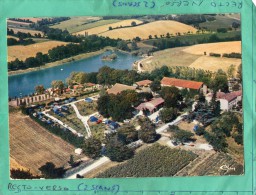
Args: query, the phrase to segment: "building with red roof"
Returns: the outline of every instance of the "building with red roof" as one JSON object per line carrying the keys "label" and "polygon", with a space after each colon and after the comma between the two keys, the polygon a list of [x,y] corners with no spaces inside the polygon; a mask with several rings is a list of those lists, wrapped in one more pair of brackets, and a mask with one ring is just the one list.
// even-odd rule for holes
{"label": "building with red roof", "polygon": [[136,85],[139,87],[143,87],[148,86],[153,82],[150,80],[144,80],[136,82]]}
{"label": "building with red roof", "polygon": [[157,98],[155,99],[150,100],[152,101],[142,103],[137,107],[136,108],[137,110],[144,111],[149,111],[151,114],[161,107],[162,107],[164,103],[164,99],[162,98]]}
{"label": "building with red roof", "polygon": [[207,86],[202,82],[187,80],[174,78],[164,77],[161,81],[161,86],[173,86],[178,88],[179,89],[197,90],[202,90],[205,95],[207,92]]}

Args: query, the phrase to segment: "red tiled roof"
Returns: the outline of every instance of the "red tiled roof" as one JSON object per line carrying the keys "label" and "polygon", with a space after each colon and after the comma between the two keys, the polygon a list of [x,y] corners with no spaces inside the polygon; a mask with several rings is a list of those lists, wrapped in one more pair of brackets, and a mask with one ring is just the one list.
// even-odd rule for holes
{"label": "red tiled roof", "polygon": [[137,88],[133,86],[130,86],[122,84],[116,83],[112,88],[107,91],[108,94],[112,94],[117,95],[117,94],[123,92],[121,91],[130,90],[134,90]]}
{"label": "red tiled roof", "polygon": [[141,80],[143,81],[139,81],[135,83],[139,86],[144,86],[149,85],[153,82],[149,80]]}
{"label": "red tiled roof", "polygon": [[198,89],[196,90],[200,89],[203,84],[203,82],[200,82],[187,80],[172,78],[165,77],[161,80],[161,84],[163,85],[179,87],[193,89]]}
{"label": "red tiled roof", "polygon": [[217,95],[217,99],[225,99],[229,102],[235,99],[239,96],[242,96],[242,92],[241,90],[239,91],[235,91],[230,93],[226,93],[226,94],[222,92],[218,92]]}
{"label": "red tiled roof", "polygon": [[154,110],[155,108],[163,103],[164,103],[164,99],[160,98],[158,98],[151,100],[152,101],[142,103],[137,107],[136,108],[136,109],[141,110],[142,110],[146,109],[150,111],[150,112]]}

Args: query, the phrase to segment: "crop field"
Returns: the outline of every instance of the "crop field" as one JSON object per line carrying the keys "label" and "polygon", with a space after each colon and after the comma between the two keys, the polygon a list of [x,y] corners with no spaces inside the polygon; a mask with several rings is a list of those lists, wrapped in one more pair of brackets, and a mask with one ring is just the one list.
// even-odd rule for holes
{"label": "crop field", "polygon": [[[206,153],[199,157],[189,164],[182,170],[177,173],[176,176],[199,176],[210,175],[214,176],[221,175],[238,175],[243,174],[243,165],[242,165],[238,163],[229,155],[224,153],[216,152],[209,152],[211,153]],[[224,165],[228,165],[231,169],[229,170],[225,170],[222,168],[220,168]]]}
{"label": "crop field", "polygon": [[33,35],[40,33],[42,36],[43,34],[43,32],[35,30],[26,29],[20,28],[9,28],[11,29],[15,32],[14,33],[20,32],[27,33],[31,33],[29,34]]}
{"label": "crop field", "polygon": [[176,174],[180,170],[187,165],[197,157],[197,155],[193,153],[182,150],[178,150],[169,148],[165,146],[162,146],[158,144],[154,144],[139,152],[131,159],[121,164],[111,168],[97,176],[99,178],[104,177],[102,178],[115,177],[157,177],[172,176]]}
{"label": "crop field", "polygon": [[240,22],[240,15],[237,15],[237,14],[233,16],[233,14],[231,15],[226,14],[226,15],[222,16],[224,15],[219,15],[215,16],[216,18],[216,20],[214,21],[208,21],[200,24],[200,27],[205,27],[208,29],[206,30],[211,30],[215,31],[219,28],[226,28],[231,27],[233,22]]}
{"label": "crop field", "polygon": [[45,129],[28,117],[18,112],[18,113],[9,113],[10,121],[10,156],[13,163],[10,164],[15,167],[10,168],[16,168],[15,161],[19,163],[18,165],[29,169],[34,174],[40,174],[38,168],[43,165],[47,162],[53,162],[57,167],[65,165],[69,159],[70,155],[73,154],[74,156],[74,147],[51,133]]}
{"label": "crop field", "polygon": [[[200,44],[200,41],[203,41],[205,39],[209,39],[209,37],[213,35],[217,35],[218,37],[222,39],[229,38],[233,38],[237,36],[241,35],[241,31],[237,31],[239,30],[235,31],[231,31],[226,33],[208,33],[200,34],[186,35],[175,37],[170,38],[167,40],[173,40],[173,41],[177,39],[178,40],[182,42],[185,42],[189,44],[190,45]],[[161,42],[162,39],[154,39],[154,36],[153,39],[151,39],[143,41],[144,43],[149,45],[153,45],[154,42]]]}
{"label": "crop field", "polygon": [[9,27],[28,27],[30,23],[25,22],[15,21],[7,19],[8,28]]}
{"label": "crop field", "polygon": [[[121,26],[123,27],[127,26],[131,26],[131,24],[133,21],[137,23],[135,24],[141,24],[142,22],[142,21],[134,19],[130,19],[128,20],[121,20],[123,21],[115,20],[104,20],[96,22],[95,25],[99,25],[97,26],[91,26],[95,23],[91,23],[93,24],[89,26],[89,24],[87,25],[87,29],[83,31],[78,32],[75,34],[80,34],[84,35],[85,32],[88,32],[88,35],[97,34],[101,34],[107,31],[109,31],[109,27],[116,28]],[[115,30],[110,30],[113,31]],[[88,28],[89,27],[91,28]]]}
{"label": "crop field", "polygon": [[199,58],[200,56],[192,54],[186,53],[182,50],[184,50],[184,47],[178,47],[180,48],[168,49],[164,50],[156,52],[155,52],[153,57],[145,60],[142,63],[143,66],[142,69],[145,70],[151,71],[155,69],[155,68],[159,68],[164,65],[166,65],[170,67],[173,66],[190,66],[192,62],[193,62]]}
{"label": "crop field", "polygon": [[[80,16],[78,17],[71,17],[71,19],[64,21],[60,22],[59,24],[53,25],[52,24],[51,28],[58,28],[62,30],[67,30],[71,33],[73,33],[81,31],[86,29],[96,27],[92,25],[98,23],[101,18],[100,17],[84,16]],[[92,26],[94,27],[89,27]]]}
{"label": "crop field", "polygon": [[31,18],[21,18],[27,20],[28,19],[30,21],[35,23],[42,20],[44,18],[38,18],[35,17]]}
{"label": "crop field", "polygon": [[[143,60],[142,65],[143,70],[151,71],[164,65],[166,65],[170,67],[175,66],[186,66],[198,69],[210,70],[211,71],[216,71],[219,69],[226,71],[231,64],[235,65],[237,68],[241,63],[241,59],[232,58],[214,57],[208,56],[210,52],[216,53],[223,54],[221,53],[241,52],[241,41],[236,41],[234,42],[224,42],[204,44],[196,45],[185,47],[181,47],[159,51],[154,53],[154,56],[145,60]],[[208,53],[205,57],[204,52]]]}
{"label": "crop field", "polygon": [[231,42],[224,42],[214,43],[200,44],[188,47],[182,51],[192,54],[199,55],[204,55],[204,52],[206,52],[208,56],[210,52],[219,54],[236,52],[237,53],[241,53],[241,41],[235,41]]}
{"label": "crop field", "polygon": [[67,42],[55,41],[46,41],[48,42],[43,42],[29,45],[25,46],[20,45],[10,46],[8,48],[8,61],[12,61],[16,59],[17,58],[20,60],[24,60],[29,57],[33,57],[36,56],[36,53],[41,52],[45,54],[46,53],[51,49],[58,46],[68,44]]}
{"label": "crop field", "polygon": [[126,28],[122,28],[109,31],[99,34],[106,37],[114,38],[118,38],[126,40],[132,39],[138,36],[142,39],[148,39],[150,34],[153,38],[156,34],[159,38],[162,34],[164,36],[168,33],[175,35],[177,34],[175,33],[182,33],[180,34],[186,33],[189,31],[194,33],[197,31],[194,27],[181,23],[174,21],[156,21],[154,22],[153,22],[138,26],[134,27]]}
{"label": "crop field", "polygon": [[229,58],[221,58],[206,56],[202,56],[196,60],[189,65],[189,67],[198,69],[209,70],[214,72],[218,70],[219,69],[221,69],[226,72],[228,70],[229,66],[233,64],[237,68],[241,63],[241,59]]}

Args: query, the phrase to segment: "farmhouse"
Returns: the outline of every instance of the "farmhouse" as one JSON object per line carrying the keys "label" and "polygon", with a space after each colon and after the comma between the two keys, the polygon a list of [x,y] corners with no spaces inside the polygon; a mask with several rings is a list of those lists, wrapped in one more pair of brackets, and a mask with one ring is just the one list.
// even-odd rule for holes
{"label": "farmhouse", "polygon": [[107,91],[108,94],[112,94],[117,95],[117,94],[123,92],[121,91],[130,90],[134,90],[137,88],[133,86],[130,86],[122,84],[116,83],[112,88]]}
{"label": "farmhouse", "polygon": [[162,107],[164,103],[164,99],[160,98],[157,98],[152,100],[151,101],[142,103],[137,107],[136,108],[137,110],[142,111],[149,111],[151,115],[153,113],[158,109]]}
{"label": "farmhouse", "polygon": [[237,106],[237,103],[242,100],[242,91],[233,91],[235,92],[228,93],[218,92],[217,94],[217,98],[220,102],[220,104],[221,110],[225,110],[227,111],[231,109],[233,108],[231,107]]}
{"label": "farmhouse", "polygon": [[200,82],[188,80],[178,79],[174,78],[164,77],[161,81],[161,86],[174,86],[178,88],[179,89],[197,90],[202,90],[205,95],[207,92],[207,86],[202,83],[204,82]]}
{"label": "farmhouse", "polygon": [[[216,98],[216,99],[220,101],[220,106],[221,110],[223,110],[227,111],[231,109],[233,108],[231,107],[237,106],[237,103],[242,100],[242,92],[241,90],[239,91],[235,91],[230,93],[218,92],[217,91]],[[211,100],[213,95],[214,94],[210,93],[208,95],[207,93],[206,99],[209,103]]]}

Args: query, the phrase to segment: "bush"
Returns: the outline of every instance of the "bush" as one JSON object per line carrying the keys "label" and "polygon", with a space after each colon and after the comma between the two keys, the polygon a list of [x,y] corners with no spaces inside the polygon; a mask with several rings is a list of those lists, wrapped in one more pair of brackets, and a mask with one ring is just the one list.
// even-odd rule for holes
{"label": "bush", "polygon": [[221,57],[221,54],[213,53],[209,53],[210,56],[217,57]]}

